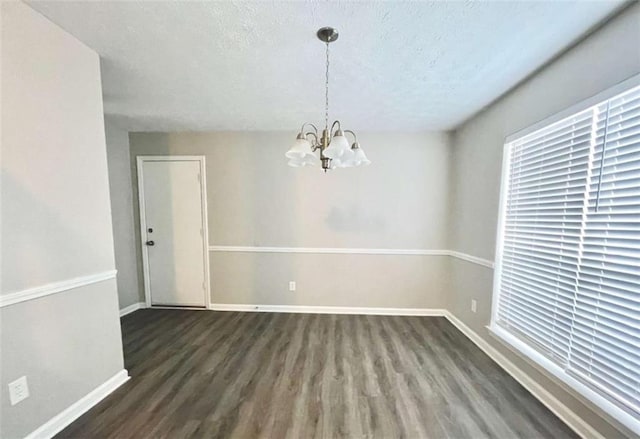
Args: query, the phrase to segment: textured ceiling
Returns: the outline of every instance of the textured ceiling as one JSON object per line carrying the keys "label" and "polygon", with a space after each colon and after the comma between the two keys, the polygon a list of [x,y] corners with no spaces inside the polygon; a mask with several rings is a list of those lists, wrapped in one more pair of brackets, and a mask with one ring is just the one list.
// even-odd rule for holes
{"label": "textured ceiling", "polygon": [[344,126],[357,130],[400,130],[451,129],[494,100],[558,53],[621,5],[622,1],[442,2],[198,2],[98,1],[88,2],[36,1],[29,4],[101,54],[105,113],[112,115],[131,131],[210,130],[294,130],[305,121],[321,123],[324,115],[324,45],[315,38],[316,29],[329,24],[340,31],[340,39],[331,45],[331,117],[342,119]]}

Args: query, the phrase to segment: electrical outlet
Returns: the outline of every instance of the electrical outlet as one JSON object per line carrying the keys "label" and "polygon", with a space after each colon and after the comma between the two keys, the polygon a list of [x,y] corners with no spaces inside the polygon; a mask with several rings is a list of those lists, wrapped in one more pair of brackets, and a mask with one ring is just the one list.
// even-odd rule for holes
{"label": "electrical outlet", "polygon": [[296,282],[294,281],[290,281],[289,284],[289,291],[295,291],[296,289]]}
{"label": "electrical outlet", "polygon": [[25,399],[29,397],[29,393],[27,381],[26,376],[23,376],[8,384],[11,405],[14,405]]}
{"label": "electrical outlet", "polygon": [[477,309],[477,301],[473,299],[471,301],[471,311],[474,313],[476,313]]}

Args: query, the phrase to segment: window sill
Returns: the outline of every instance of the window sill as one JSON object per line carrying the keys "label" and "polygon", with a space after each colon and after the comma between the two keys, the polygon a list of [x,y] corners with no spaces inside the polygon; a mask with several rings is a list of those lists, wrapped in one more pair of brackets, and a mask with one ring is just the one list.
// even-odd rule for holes
{"label": "window sill", "polygon": [[622,409],[589,387],[568,374],[559,366],[539,353],[524,342],[497,325],[492,324],[486,327],[490,334],[509,349],[522,357],[534,366],[539,371],[557,381],[571,394],[581,400],[590,402],[606,414],[606,418],[616,427],[633,432],[635,434],[640,435],[640,419],[635,417],[628,412]]}

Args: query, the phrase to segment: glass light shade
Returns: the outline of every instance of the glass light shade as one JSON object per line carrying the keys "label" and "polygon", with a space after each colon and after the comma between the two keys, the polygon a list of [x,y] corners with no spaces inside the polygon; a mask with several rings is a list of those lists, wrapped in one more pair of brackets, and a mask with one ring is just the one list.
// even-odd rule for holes
{"label": "glass light shade", "polygon": [[287,163],[289,165],[287,166],[298,168],[296,167],[300,167],[304,166],[304,159],[302,159],[298,157],[290,159]]}
{"label": "glass light shade", "polygon": [[304,165],[302,166],[313,166],[317,164],[318,164],[319,160],[317,156],[314,154],[310,154],[312,155],[307,155],[304,159]]}
{"label": "glass light shade", "polygon": [[337,158],[335,159],[331,159],[330,165],[330,169],[335,169],[342,168],[343,166],[342,162]]}
{"label": "glass light shade", "polygon": [[349,143],[344,135],[335,135],[332,139],[327,149],[323,151],[324,156],[333,159],[338,158],[342,158],[346,152],[347,158],[350,156],[351,152],[349,145]]}
{"label": "glass light shade", "polygon": [[355,154],[352,152],[349,156],[343,155],[340,160],[341,167],[344,168],[350,168],[358,165],[357,164],[355,158]]}
{"label": "glass light shade", "polygon": [[285,153],[285,157],[292,159],[303,159],[309,156],[315,156],[311,148],[311,143],[307,139],[298,137],[293,145],[290,150]]}
{"label": "glass light shade", "polygon": [[366,166],[370,164],[371,162],[366,156],[365,152],[360,148],[358,148],[354,150],[354,159],[353,157],[354,166]]}
{"label": "glass light shade", "polygon": [[312,166],[316,164],[317,164],[318,160],[314,153],[313,155],[308,155],[301,158],[302,157],[296,157],[289,160],[287,164],[292,167],[297,167]]}

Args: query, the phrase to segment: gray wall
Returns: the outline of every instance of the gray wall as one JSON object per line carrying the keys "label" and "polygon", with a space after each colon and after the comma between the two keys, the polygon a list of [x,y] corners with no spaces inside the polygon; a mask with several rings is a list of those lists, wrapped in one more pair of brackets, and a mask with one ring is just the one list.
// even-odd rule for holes
{"label": "gray wall", "polygon": [[110,193],[116,269],[118,270],[117,279],[119,305],[120,309],[144,301],[142,278],[138,277],[136,254],[136,244],[134,230],[134,212],[129,143],[128,132],[110,118],[106,116],[105,123],[106,142]]}
{"label": "gray wall", "polygon": [[[503,147],[505,137],[548,117],[612,86],[640,72],[640,5],[636,2],[633,6],[506,96],[466,123],[455,132],[452,163],[452,187],[453,195],[451,213],[452,220],[451,239],[453,249],[486,259],[494,259]],[[520,357],[490,336],[485,327],[490,321],[493,273],[490,269],[458,260],[451,260],[452,299],[450,309],[456,316],[579,415],[601,431],[605,437],[619,437],[618,433],[588,404],[582,403],[554,382],[538,372]],[[475,314],[470,311],[470,299],[478,300],[478,310]]]}
{"label": "gray wall", "polygon": [[[140,155],[190,154],[206,156],[207,176],[209,237],[210,245],[249,246],[424,249],[446,249],[448,204],[449,136],[443,133],[359,133],[359,139],[373,164],[367,168],[341,169],[324,174],[319,168],[289,168],[283,155],[295,138],[295,132],[218,132],[214,133],[130,133],[133,178],[136,186],[135,156]],[[226,253],[212,252],[210,260],[212,303],[233,304],[304,305],[440,308],[445,304],[448,258],[444,256],[410,256]],[[289,279],[297,282],[297,292],[288,292]]]}
{"label": "gray wall", "polygon": [[[114,262],[98,55],[21,2],[2,2],[2,121],[2,189],[1,295],[5,298],[28,289],[113,270]],[[0,308],[1,381],[0,438],[24,437],[122,370],[123,362],[115,279],[104,281]],[[13,407],[9,402],[7,384],[23,375],[27,376],[31,396]]]}

